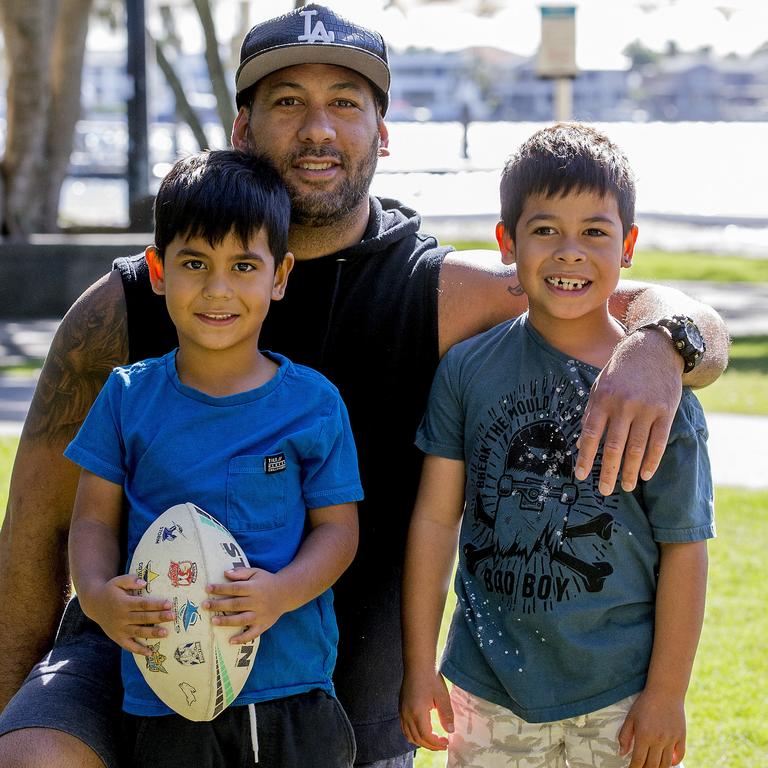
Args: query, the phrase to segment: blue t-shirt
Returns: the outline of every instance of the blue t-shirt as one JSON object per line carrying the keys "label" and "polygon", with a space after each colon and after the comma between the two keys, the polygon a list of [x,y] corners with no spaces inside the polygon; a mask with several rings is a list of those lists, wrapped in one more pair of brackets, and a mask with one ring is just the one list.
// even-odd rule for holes
{"label": "blue t-shirt", "polygon": [[446,677],[470,692],[509,709],[528,722],[548,722],[596,711],[644,688],[651,653],[660,542],[693,542],[714,536],[712,484],[706,446],[707,430],[700,404],[689,390],[685,390],[673,423],[667,448],[656,475],[629,494],[620,490],[605,498],[597,492],[601,455],[586,481],[574,479],[576,443],[590,388],[600,370],[569,357],[545,342],[524,316],[452,347],[440,364],[416,443],[427,453],[466,462],[465,508],[461,526],[456,591],[458,599],[441,667]]}
{"label": "blue t-shirt", "polygon": [[[177,376],[174,353],[113,370],[78,434],[65,451],[66,456],[94,474],[124,487],[127,504],[127,563],[145,530],[159,514],[176,504],[192,501],[222,522],[236,538],[252,565],[274,573],[292,561],[305,535],[306,510],[362,499],[355,448],[346,410],[336,388],[319,373],[273,353],[267,353],[280,367],[273,378],[255,390],[216,398],[183,384]],[[331,676],[335,663],[338,634],[330,589],[307,604],[286,614],[262,635],[253,670],[235,705],[278,698],[318,688],[333,694]],[[123,651],[124,711],[141,715],[163,715],[171,712],[148,687],[130,654]]]}

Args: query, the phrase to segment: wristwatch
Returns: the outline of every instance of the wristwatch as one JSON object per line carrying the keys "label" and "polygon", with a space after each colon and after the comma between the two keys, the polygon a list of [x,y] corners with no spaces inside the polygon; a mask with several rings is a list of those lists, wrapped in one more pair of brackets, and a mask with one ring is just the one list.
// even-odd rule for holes
{"label": "wristwatch", "polygon": [[648,329],[663,329],[670,335],[675,348],[684,360],[684,372],[692,371],[699,363],[706,350],[706,345],[697,326],[691,318],[683,315],[675,315],[670,317],[666,317],[652,323],[642,326],[637,330]]}

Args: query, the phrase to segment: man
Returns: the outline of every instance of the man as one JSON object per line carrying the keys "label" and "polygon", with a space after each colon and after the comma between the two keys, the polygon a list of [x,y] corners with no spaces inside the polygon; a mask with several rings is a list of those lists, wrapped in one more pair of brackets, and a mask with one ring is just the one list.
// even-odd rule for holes
{"label": "man", "polygon": [[[523,312],[526,305],[514,275],[493,253],[455,253],[418,231],[419,217],[400,203],[368,197],[377,157],[387,155],[388,135],[384,121],[390,76],[382,37],[314,4],[256,26],[244,40],[236,82],[238,111],[231,138],[234,147],[264,154],[277,166],[289,189],[293,208],[289,247],[297,258],[285,299],[273,307],[262,333],[262,345],[322,371],[339,387],[349,409],[366,497],[360,505],[361,536],[358,557],[334,590],[341,639],[334,684],[355,728],[358,765],[396,768],[413,764],[411,748],[399,728],[398,695],[402,671],[399,609],[404,540],[421,464],[413,441],[438,359],[453,343]],[[0,545],[1,705],[19,688],[25,673],[50,645],[66,594],[66,542],[78,470],[60,457],[113,365],[165,352],[177,343],[162,305],[152,297],[143,260],[132,257],[85,292],[63,320],[43,370],[19,446]],[[99,634],[82,625],[76,603],[67,612],[54,652],[41,663],[0,719],[1,765],[116,766],[114,725],[120,696],[108,690],[111,658]],[[679,355],[666,330],[649,329],[630,334],[597,380],[585,420],[576,474],[583,479],[604,439],[600,492],[611,492],[623,457],[621,486],[629,488],[652,473],[658,463],[680,395],[683,366],[696,362],[698,342],[690,322],[675,320],[672,333],[691,331]],[[614,295],[610,308],[631,330],[674,313],[692,317],[708,345],[703,362],[683,378],[687,385],[709,384],[725,368],[727,335],[716,313],[677,292],[635,285]],[[31,571],[26,548],[34,540],[37,560]]]}

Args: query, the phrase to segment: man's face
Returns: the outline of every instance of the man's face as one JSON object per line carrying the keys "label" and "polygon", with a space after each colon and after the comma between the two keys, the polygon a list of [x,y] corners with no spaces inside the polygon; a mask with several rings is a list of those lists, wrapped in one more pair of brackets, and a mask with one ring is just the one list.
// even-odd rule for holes
{"label": "man's face", "polygon": [[232,143],[234,147],[262,154],[269,158],[281,174],[288,188],[292,203],[292,219],[296,224],[322,226],[341,220],[367,203],[370,184],[375,171],[378,149],[387,145],[386,129],[380,117],[371,86],[363,77],[346,68],[328,65],[309,64],[284,68],[269,75],[257,83],[250,111],[242,107],[233,126]]}

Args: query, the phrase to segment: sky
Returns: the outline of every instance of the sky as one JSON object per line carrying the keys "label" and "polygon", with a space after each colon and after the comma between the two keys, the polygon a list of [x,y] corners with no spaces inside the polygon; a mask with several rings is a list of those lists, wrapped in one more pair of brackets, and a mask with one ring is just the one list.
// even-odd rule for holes
{"label": "sky", "polygon": [[[577,64],[582,68],[627,68],[627,59],[620,52],[636,38],[654,50],[663,50],[669,40],[674,40],[682,50],[691,50],[710,45],[717,54],[735,53],[747,56],[768,39],[768,0],[574,0],[570,3],[556,1],[548,4],[572,5],[576,7],[577,42]],[[391,46],[398,48],[410,46],[430,47],[440,50],[454,50],[469,46],[487,45],[527,56],[536,53],[540,35],[540,5],[546,3],[532,0],[496,0],[492,3],[501,10],[489,17],[477,16],[469,10],[478,6],[478,0],[456,0],[452,2],[419,2],[415,0],[397,0],[386,9],[387,0],[325,0],[339,13],[380,31]],[[288,0],[259,0],[252,4],[253,23],[291,10],[294,4]]]}

